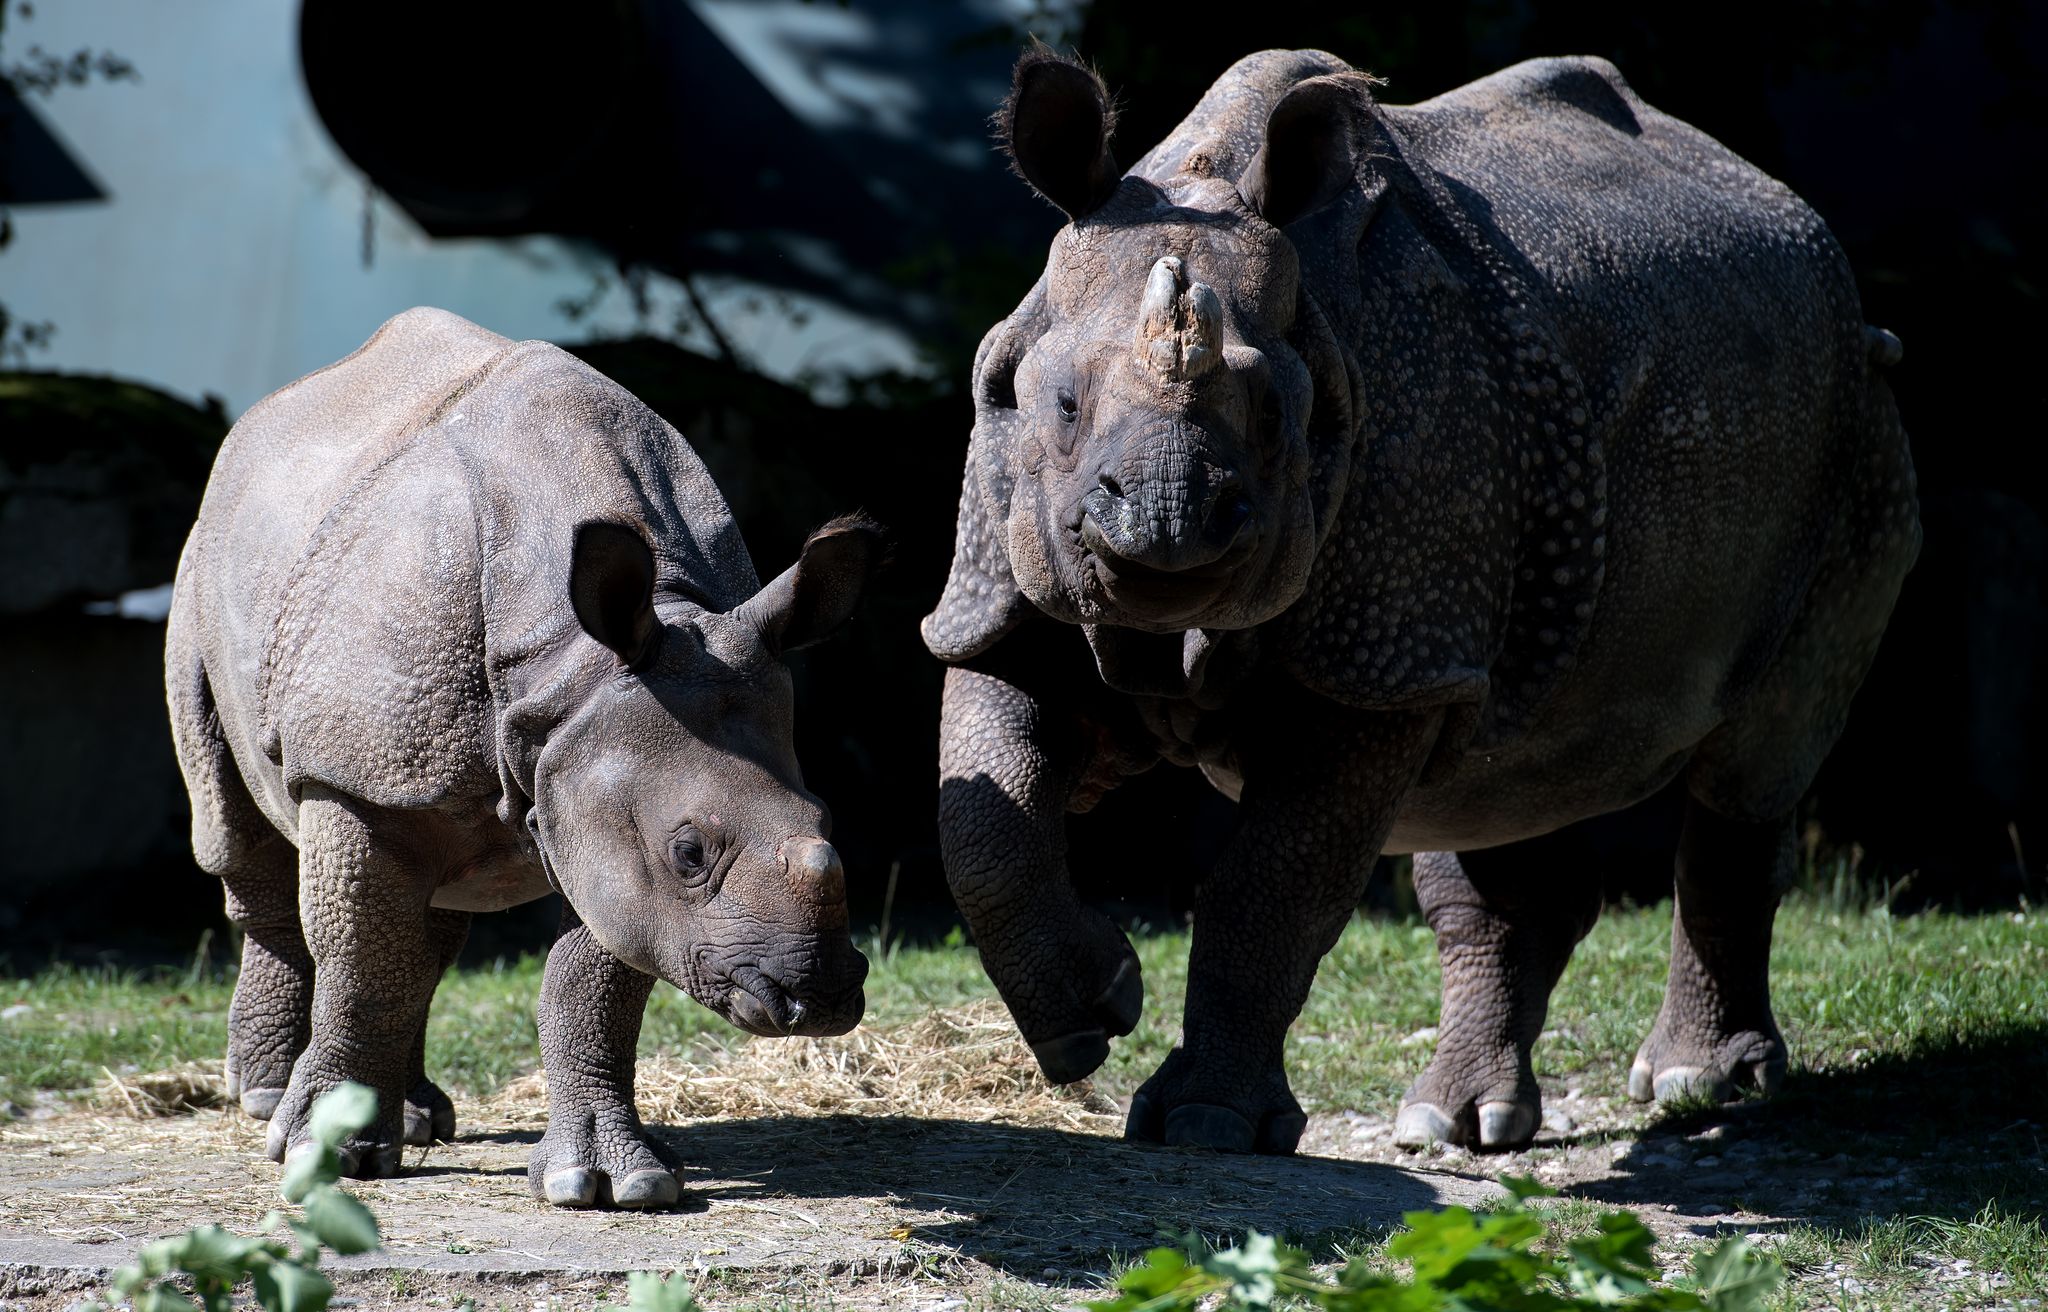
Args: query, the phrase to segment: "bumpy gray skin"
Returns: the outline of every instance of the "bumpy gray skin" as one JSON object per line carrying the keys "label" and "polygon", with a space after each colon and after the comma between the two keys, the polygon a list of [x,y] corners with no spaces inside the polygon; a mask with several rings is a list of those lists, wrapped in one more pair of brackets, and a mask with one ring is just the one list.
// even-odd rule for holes
{"label": "bumpy gray skin", "polygon": [[310,1102],[344,1079],[378,1090],[380,1117],[343,1154],[351,1175],[395,1172],[401,1145],[453,1135],[454,1107],[424,1073],[424,1029],[432,993],[477,913],[563,892],[564,929],[549,959],[538,1013],[551,1117],[530,1170],[535,1195],[558,1206],[661,1206],[679,1198],[677,1177],[644,1138],[633,1105],[634,1042],[653,979],[666,979],[739,1026],[759,1034],[838,1034],[860,1019],[866,963],[848,938],[844,879],[822,803],[805,789],[791,745],[792,687],[783,653],[828,634],[850,615],[881,546],[872,524],[841,519],[812,534],[798,563],[763,588],[719,492],[683,438],[619,387],[545,342],[513,343],[439,310],[398,315],[356,353],[258,403],[226,438],[177,576],[167,642],[168,695],[199,865],[220,877],[246,947],[230,1014],[229,1084],[246,1112],[270,1120],[269,1154],[280,1161],[304,1143]]}
{"label": "bumpy gray skin", "polygon": [[1898,342],[1863,323],[1850,272],[1821,220],[1782,186],[1638,97],[1599,59],[1534,60],[1415,107],[1376,104],[1369,81],[1324,52],[1263,52],[1233,66],[1170,137],[1119,177],[1107,92],[1090,72],[1041,49],[1022,60],[998,126],[1023,177],[1068,214],[1041,282],[981,346],[953,573],[923,634],[948,669],[942,732],[941,837],[949,878],[994,980],[1049,1077],[1084,1077],[1138,1018],[1143,988],[1129,943],[1069,885],[1063,819],[1158,760],[1197,766],[1242,804],[1240,828],[1197,895],[1183,1044],[1135,1095],[1127,1133],[1170,1143],[1287,1153],[1303,1126],[1282,1065],[1283,1039],[1379,852],[1416,853],[1417,893],[1437,936],[1446,987],[1438,1050],[1403,1102],[1399,1138],[1505,1147],[1528,1142],[1541,1119],[1530,1057],[1554,983],[1600,905],[1569,826],[1688,780],[1669,991],[1629,1078],[1638,1098],[1776,1086],[1786,1063],[1765,980],[1771,921],[1790,864],[1792,811],[1842,724],[1919,543],[1911,456],[1883,375]]}

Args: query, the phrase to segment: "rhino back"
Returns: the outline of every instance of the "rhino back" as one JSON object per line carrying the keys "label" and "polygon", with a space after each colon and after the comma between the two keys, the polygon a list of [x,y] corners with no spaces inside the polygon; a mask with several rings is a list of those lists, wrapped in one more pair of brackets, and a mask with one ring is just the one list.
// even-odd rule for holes
{"label": "rhino back", "polygon": [[1795,614],[1847,497],[1882,495],[1838,475],[1868,463],[1867,448],[1884,438],[1864,421],[1870,384],[1858,297],[1845,259],[1822,220],[1792,192],[1703,133],[1643,103],[1605,60],[1576,58],[1529,61],[1417,107],[1386,111],[1448,185],[1473,223],[1502,252],[1534,301],[1545,306],[1584,396],[1585,428],[1604,458],[1609,516],[1600,609],[1628,624],[1634,642],[1670,641],[1718,660],[1726,676],[1715,701],[1738,695]]}
{"label": "rhino back", "polygon": [[252,792],[274,824],[291,836],[300,786],[311,779],[388,806],[426,806],[497,791],[496,712],[504,683],[532,666],[581,647],[565,591],[574,526],[593,517],[634,525],[650,538],[668,587],[725,608],[752,592],[754,571],[717,489],[682,439],[615,384],[546,343],[512,343],[440,311],[414,310],[395,319],[354,356],[281,392],[252,411],[230,436],[181,570],[174,620],[192,625],[225,733]]}
{"label": "rhino back", "polygon": [[[1444,186],[1469,230],[1498,255],[1522,313],[1545,323],[1536,340],[1513,343],[1518,384],[1556,388],[1571,404],[1551,407],[1550,423],[1515,433],[1523,457],[1557,469],[1597,453],[1599,478],[1537,486],[1527,505],[1515,589],[1540,588],[1549,562],[1599,529],[1596,593],[1570,608],[1525,609],[1509,623],[1493,672],[1500,703],[1478,742],[1486,751],[1437,802],[1445,813],[1476,810],[1514,774],[1577,761],[1588,813],[1652,788],[1757,684],[1797,619],[1845,523],[1898,519],[1897,424],[1872,424],[1873,379],[1852,275],[1823,221],[1791,192],[1702,133],[1641,102],[1604,60],[1533,60],[1419,106],[1382,111]],[[1543,668],[1562,631],[1569,668]],[[1521,357],[1539,344],[1552,354],[1533,371]],[[1634,754],[1600,750],[1618,740],[1641,745]]]}

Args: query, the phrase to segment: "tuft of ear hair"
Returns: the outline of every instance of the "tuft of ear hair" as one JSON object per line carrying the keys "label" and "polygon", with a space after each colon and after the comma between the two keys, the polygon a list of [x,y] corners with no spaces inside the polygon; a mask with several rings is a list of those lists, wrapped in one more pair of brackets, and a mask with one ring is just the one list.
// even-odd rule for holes
{"label": "tuft of ear hair", "polygon": [[1079,60],[1061,55],[1035,38],[1014,66],[1010,91],[992,120],[995,134],[1016,172],[1036,193],[1076,220],[1100,206],[1114,190],[1120,174],[1109,146],[1116,122],[1115,103],[1100,75]]}

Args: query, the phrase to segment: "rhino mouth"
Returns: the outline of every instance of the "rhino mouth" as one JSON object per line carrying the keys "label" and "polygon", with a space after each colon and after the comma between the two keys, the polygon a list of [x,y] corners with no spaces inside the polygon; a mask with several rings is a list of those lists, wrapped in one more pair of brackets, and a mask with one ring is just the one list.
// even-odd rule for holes
{"label": "rhino mouth", "polygon": [[830,994],[806,996],[798,994],[754,967],[737,967],[728,976],[723,1011],[729,1021],[747,1032],[764,1037],[819,1036],[843,1033],[857,1023],[864,1010],[864,992],[857,980],[851,988]]}
{"label": "rhino mouth", "polygon": [[1084,548],[1082,572],[1084,585],[1093,600],[1156,623],[1177,623],[1200,615],[1218,602],[1234,583],[1252,544],[1246,544],[1246,549],[1233,550],[1227,557],[1186,569],[1165,570],[1124,559],[1110,551]]}

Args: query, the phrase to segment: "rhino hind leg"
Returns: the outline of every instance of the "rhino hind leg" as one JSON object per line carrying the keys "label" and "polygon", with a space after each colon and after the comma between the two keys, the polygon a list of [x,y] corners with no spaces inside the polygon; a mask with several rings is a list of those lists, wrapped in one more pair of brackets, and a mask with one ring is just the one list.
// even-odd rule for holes
{"label": "rhino hind leg", "polygon": [[309,1040],[314,968],[299,923],[297,852],[256,806],[223,733],[212,687],[196,645],[193,589],[181,587],[176,593],[166,639],[166,682],[174,746],[190,801],[192,846],[197,865],[222,879],[226,917],[243,936],[241,961],[229,1014],[229,1040],[225,1063],[227,1091],[249,1115],[267,1120],[282,1097],[295,1062]]}
{"label": "rhino hind leg", "polygon": [[1472,853],[1420,853],[1414,861],[1416,895],[1436,936],[1443,977],[1441,1016],[1435,1054],[1405,1095],[1395,1124],[1395,1142],[1412,1148],[1442,1142],[1486,1149],[1515,1149],[1531,1142],[1541,1122],[1540,1093],[1533,1069],[1532,1049],[1544,1026],[1549,998],[1575,947],[1596,921],[1602,901],[1599,883],[1579,826],[1541,837]]}
{"label": "rhino hind leg", "polygon": [[[406,1084],[403,1141],[409,1145],[425,1145],[454,1139],[456,1128],[456,1114],[451,1098],[425,1074],[426,1020],[423,1016],[411,1049]],[[471,912],[439,908],[429,911],[428,935],[437,964],[436,983],[454,962],[466,940],[471,922]]]}
{"label": "rhino hind leg", "polygon": [[1638,1101],[1730,1100],[1744,1087],[1768,1096],[1782,1084],[1788,1055],[1769,1002],[1768,963],[1774,913],[1792,870],[1793,822],[1789,815],[1777,820],[1749,821],[1726,818],[1690,798],[1677,863],[1669,982],[1655,1025],[1630,1066],[1629,1093]]}
{"label": "rhino hind leg", "polygon": [[389,811],[317,785],[307,785],[299,811],[301,921],[315,968],[310,1039],[270,1120],[266,1149],[278,1161],[313,1147],[306,1135],[313,1101],[346,1080],[366,1085],[379,1095],[376,1120],[339,1149],[345,1174],[363,1179],[394,1175],[399,1167],[411,1062],[439,972],[439,959],[429,931],[428,904],[433,873],[419,865],[417,853],[433,850],[424,833],[410,829],[421,820],[407,813]]}
{"label": "rhino hind leg", "polygon": [[228,1093],[248,1115],[267,1121],[284,1095],[295,1063],[307,1044],[311,1030],[314,966],[299,923],[297,853],[281,837],[273,835],[270,841],[239,855],[222,873],[227,917],[243,934],[241,962],[229,1011],[229,1043],[226,1061]]}
{"label": "rhino hind leg", "polygon": [[1630,1093],[1638,1099],[1728,1098],[1745,1085],[1768,1095],[1783,1081],[1788,1056],[1768,1003],[1768,956],[1775,910],[1794,873],[1794,811],[1846,722],[1852,700],[1875,659],[1879,641],[1920,543],[1913,470],[1895,409],[1880,380],[1873,383],[1866,410],[1868,437],[1857,460],[1843,462],[1850,497],[1799,611],[1768,666],[1726,720],[1698,746],[1686,775],[1690,794],[1676,870],[1673,944],[1667,993],[1655,1025],[1630,1068]]}
{"label": "rhino hind leg", "polygon": [[548,1125],[529,1162],[529,1182],[537,1201],[568,1208],[661,1208],[676,1204],[682,1192],[675,1169],[646,1134],[634,1103],[635,1050],[645,1008],[655,978],[630,967],[606,951],[565,904],[561,931],[547,959],[537,1017],[548,1098]]}

